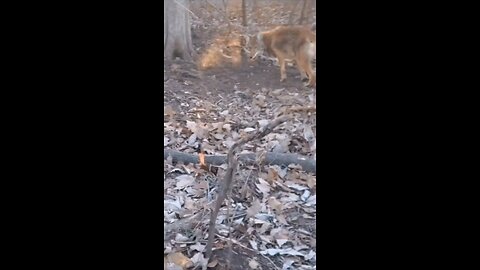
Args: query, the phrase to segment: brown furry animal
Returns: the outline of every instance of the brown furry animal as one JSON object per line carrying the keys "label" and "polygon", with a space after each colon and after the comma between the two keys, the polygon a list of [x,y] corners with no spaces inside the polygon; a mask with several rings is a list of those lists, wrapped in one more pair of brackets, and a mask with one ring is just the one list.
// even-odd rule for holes
{"label": "brown furry animal", "polygon": [[316,76],[313,71],[312,66],[312,61],[316,56],[316,35],[311,31],[309,27],[297,26],[279,26],[271,30],[258,33],[257,36],[248,40],[248,44],[251,60],[256,60],[259,55],[265,54],[277,58],[280,68],[281,82],[286,81],[285,61],[295,61],[297,68],[301,74],[302,80],[306,79],[308,75],[308,82],[307,86],[313,87],[316,83]]}

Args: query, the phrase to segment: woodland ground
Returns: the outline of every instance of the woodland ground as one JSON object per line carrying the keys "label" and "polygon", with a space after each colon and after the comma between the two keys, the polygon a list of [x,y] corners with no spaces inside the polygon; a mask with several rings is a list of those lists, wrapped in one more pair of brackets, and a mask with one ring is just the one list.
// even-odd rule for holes
{"label": "woodland ground", "polygon": [[[280,82],[279,68],[269,61],[259,61],[253,63],[237,60],[238,66],[221,60],[212,50],[214,43],[225,45],[235,39],[235,35],[213,27],[215,19],[205,17],[208,13],[203,11],[204,17],[194,20],[193,41],[197,54],[196,64],[179,60],[164,63],[164,148],[194,155],[200,145],[207,155],[226,155],[230,146],[239,138],[256,130],[283,113],[287,108],[296,107],[315,106],[315,89],[304,87],[295,67],[287,67],[287,82]],[[231,269],[315,269],[316,255],[316,173],[303,171],[298,165],[283,166],[263,164],[248,165],[240,163],[234,179],[231,195],[223,206],[217,219],[217,235],[214,246],[214,259],[210,261],[209,269],[226,269],[229,260]],[[215,167],[219,170],[201,170],[198,165],[177,163],[167,160],[164,166],[164,222],[166,227],[164,247],[165,253],[164,268],[180,269],[190,266],[199,266],[204,263],[203,254],[207,237],[210,208],[215,204],[216,192],[225,172],[225,166]],[[294,119],[278,126],[274,131],[260,140],[248,143],[238,152],[259,154],[263,152],[294,153],[312,159],[316,158],[316,122],[314,113],[295,114]],[[277,17],[286,19],[289,13],[280,6],[276,8],[270,4],[270,11],[285,14]],[[234,49],[226,49],[222,54],[235,57]],[[207,67],[202,68],[202,62],[209,62]],[[210,57],[206,56],[210,50]]]}

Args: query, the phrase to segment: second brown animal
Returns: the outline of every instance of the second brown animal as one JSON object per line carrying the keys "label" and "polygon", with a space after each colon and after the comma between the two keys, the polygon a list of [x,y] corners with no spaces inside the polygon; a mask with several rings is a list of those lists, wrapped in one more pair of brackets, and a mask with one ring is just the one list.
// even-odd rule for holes
{"label": "second brown animal", "polygon": [[247,45],[251,60],[256,60],[259,55],[265,54],[277,58],[280,69],[280,82],[286,81],[286,61],[295,61],[297,67],[300,72],[302,80],[308,78],[307,86],[313,87],[316,83],[316,76],[312,67],[312,61],[316,56],[316,35],[308,27],[298,26],[279,26],[271,30],[260,32],[255,37],[251,38],[247,41]]}

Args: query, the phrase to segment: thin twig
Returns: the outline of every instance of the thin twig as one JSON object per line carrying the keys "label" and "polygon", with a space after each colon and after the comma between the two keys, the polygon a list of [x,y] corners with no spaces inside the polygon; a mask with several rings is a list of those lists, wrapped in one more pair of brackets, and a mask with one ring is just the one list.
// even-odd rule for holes
{"label": "thin twig", "polygon": [[227,269],[231,269],[231,263],[232,247],[231,228],[232,219],[231,221],[230,218],[230,209],[231,204],[229,200],[227,200],[227,219],[226,219],[228,223],[228,237],[229,239],[228,244]]}

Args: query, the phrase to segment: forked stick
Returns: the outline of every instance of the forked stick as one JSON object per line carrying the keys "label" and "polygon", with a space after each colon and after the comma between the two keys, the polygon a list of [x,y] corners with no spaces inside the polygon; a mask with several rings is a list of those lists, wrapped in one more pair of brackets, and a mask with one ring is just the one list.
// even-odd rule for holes
{"label": "forked stick", "polygon": [[218,194],[217,200],[215,206],[211,215],[209,224],[208,241],[206,247],[206,258],[210,259],[215,232],[216,221],[218,214],[219,210],[229,191],[231,187],[233,176],[235,172],[237,165],[237,161],[235,157],[235,150],[246,143],[253,140],[259,139],[263,137],[272,132],[274,128],[290,119],[291,119],[292,115],[284,115],[275,119],[260,130],[255,133],[246,136],[233,144],[228,153],[227,158],[228,165],[226,173],[224,179],[222,183],[222,188]]}

